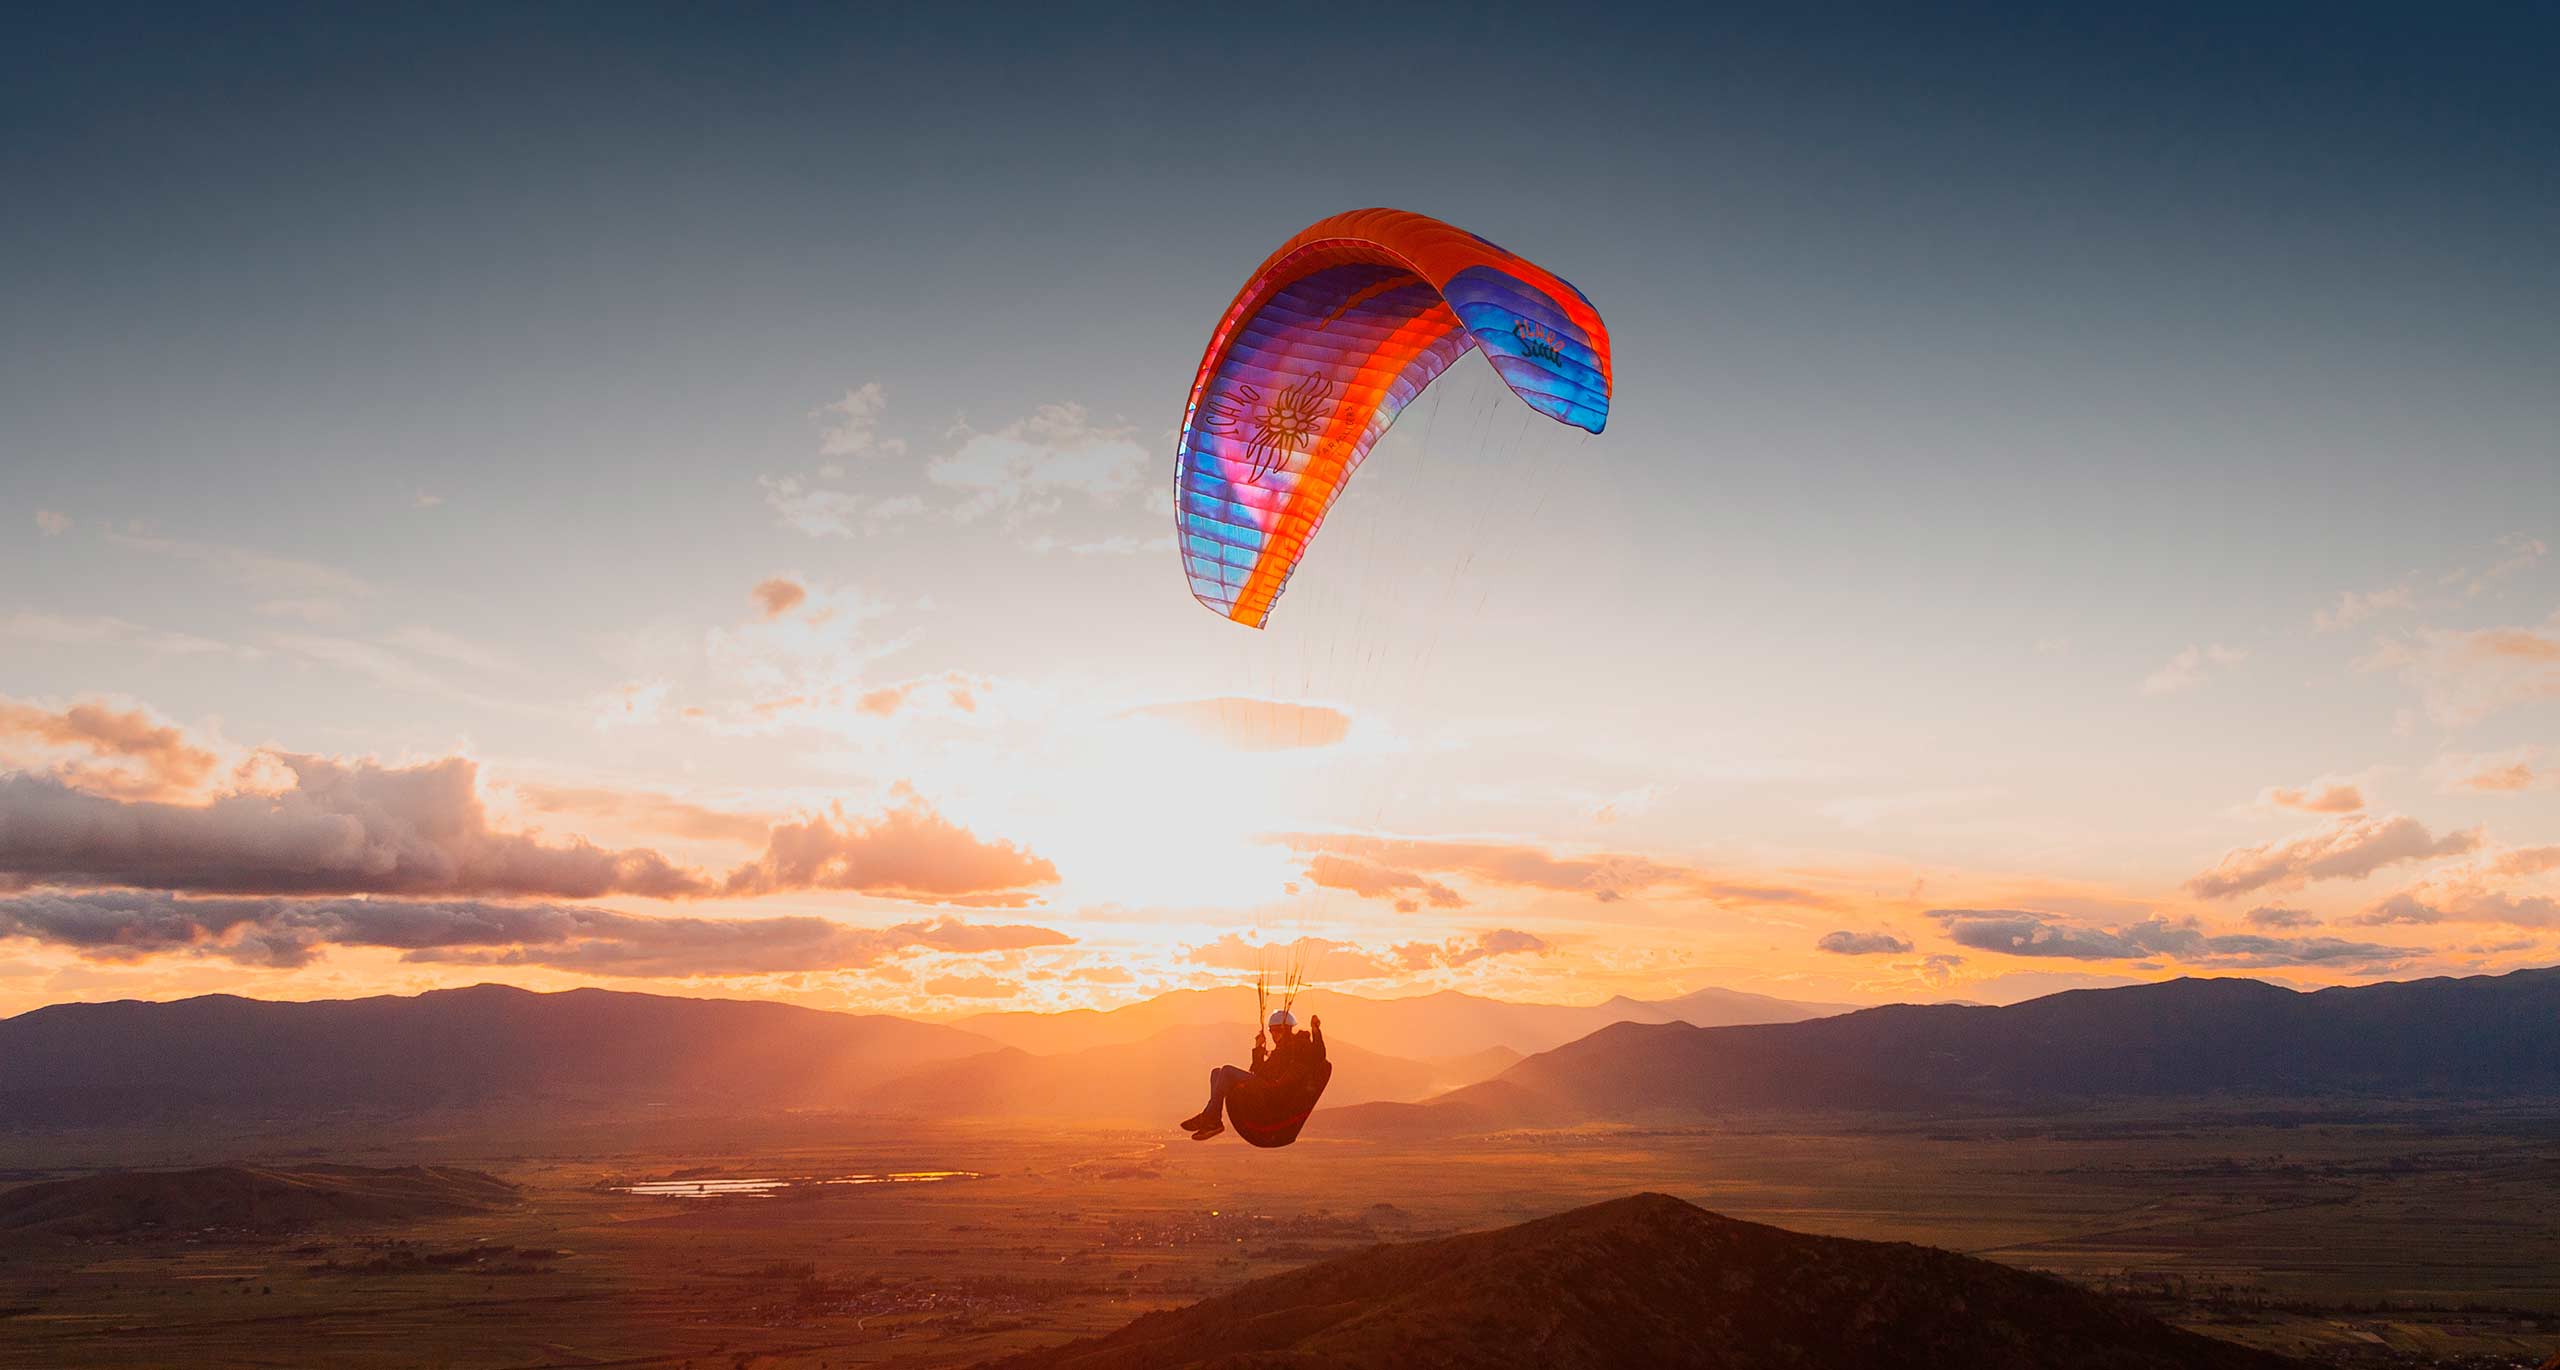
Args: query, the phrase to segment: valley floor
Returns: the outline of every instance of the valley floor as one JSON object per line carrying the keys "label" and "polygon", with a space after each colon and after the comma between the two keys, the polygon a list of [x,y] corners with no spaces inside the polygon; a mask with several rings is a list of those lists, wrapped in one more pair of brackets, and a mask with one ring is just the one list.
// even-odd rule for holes
{"label": "valley floor", "polygon": [[[2394,1107],[2328,1109],[2273,1103],[2175,1115],[2116,1112],[1957,1122],[1880,1118],[1762,1119],[1708,1128],[1608,1129],[1409,1144],[1309,1136],[1280,1153],[1133,1129],[1043,1132],[796,1115],[766,1119],[349,1119],[325,1129],[244,1124],[188,1134],[0,1132],[0,1183],[56,1177],[100,1164],[175,1165],[225,1161],[461,1164],[523,1185],[521,1208],[382,1231],[161,1234],[118,1241],[0,1240],[0,1366],[794,1367],[952,1366],[1116,1327],[1144,1311],[1190,1303],[1238,1282],[1372,1243],[1510,1223],[1638,1190],[1663,1190],[1726,1214],[1805,1231],[1943,1246],[2120,1292],[2193,1329],[2345,1365],[2535,1365],[2560,1350],[2560,1118],[2546,1112]],[[612,1192],[610,1184],[678,1175],[759,1179],[945,1169],[983,1177],[937,1184],[821,1187],[799,1197],[657,1198]]]}

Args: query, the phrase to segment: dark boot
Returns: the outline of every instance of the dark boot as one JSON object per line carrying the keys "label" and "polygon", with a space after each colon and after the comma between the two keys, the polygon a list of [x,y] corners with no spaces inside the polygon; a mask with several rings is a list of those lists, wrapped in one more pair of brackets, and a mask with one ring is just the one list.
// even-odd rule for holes
{"label": "dark boot", "polygon": [[1213,1129],[1223,1129],[1219,1109],[1211,1107],[1177,1125],[1184,1130],[1195,1133]]}

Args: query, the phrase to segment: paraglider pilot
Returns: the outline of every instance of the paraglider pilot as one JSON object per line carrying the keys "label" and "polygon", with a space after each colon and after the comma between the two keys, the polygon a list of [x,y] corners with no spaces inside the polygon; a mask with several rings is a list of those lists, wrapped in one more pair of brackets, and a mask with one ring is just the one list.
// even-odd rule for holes
{"label": "paraglider pilot", "polygon": [[1258,1032],[1250,1070],[1229,1065],[1217,1067],[1210,1074],[1210,1100],[1200,1113],[1180,1124],[1196,1140],[1208,1140],[1224,1130],[1222,1116],[1228,1096],[1241,1083],[1277,1090],[1301,1089],[1322,1072],[1327,1060],[1320,1015],[1310,1017],[1308,1032],[1298,1033],[1294,1016],[1286,1007],[1270,1012],[1266,1034]]}

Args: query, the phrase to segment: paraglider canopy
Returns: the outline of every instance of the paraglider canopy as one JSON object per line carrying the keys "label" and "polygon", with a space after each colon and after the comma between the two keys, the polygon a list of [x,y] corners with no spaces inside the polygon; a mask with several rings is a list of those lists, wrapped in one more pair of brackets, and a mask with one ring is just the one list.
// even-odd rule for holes
{"label": "paraglider canopy", "polygon": [[1605,426],[1612,389],[1609,340],[1597,310],[1570,283],[1476,235],[1419,214],[1368,208],[1323,219],[1282,244],[1247,280],[1213,333],[1186,403],[1178,448],[1175,498],[1178,545],[1195,599],[1233,621],[1261,628],[1335,499],[1370,449],[1412,399],[1469,350],[1481,350],[1513,393],[1537,412],[1595,434]]}

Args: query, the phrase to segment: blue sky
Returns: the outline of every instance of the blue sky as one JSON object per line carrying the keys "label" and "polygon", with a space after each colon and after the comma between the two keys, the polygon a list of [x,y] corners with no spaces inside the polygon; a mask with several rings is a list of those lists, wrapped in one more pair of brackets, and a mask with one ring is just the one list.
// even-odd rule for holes
{"label": "blue sky", "polygon": [[[1547,951],[1424,961],[1407,979],[1561,998],[1729,982],[1816,998],[1897,997],[2232,966],[2319,978],[2548,961],[2548,870],[2515,855],[2560,840],[2552,524],[2560,499],[2556,26],[2506,8],[2177,7],[2101,19],[2020,7],[1605,18],[1548,7],[1238,23],[1188,13],[567,7],[361,16],[329,8],[38,10],[1,56],[0,693],[24,712],[5,764],[49,785],[148,763],[59,721],[84,701],[181,730],[220,766],[133,804],[293,793],[277,752],[401,770],[465,757],[497,830],[657,851],[721,872],[745,858],[598,801],[543,809],[521,787],[656,796],[774,823],[830,810],[895,838],[902,804],[1056,866],[1023,918],[1072,941],[974,952],[910,943],[859,964],[677,979],[704,989],[916,1006],[922,980],[968,978],[1028,997],[1122,994],[1212,973],[1218,937],[1323,936],[1355,968],[1510,930]],[[1272,635],[1240,646],[1187,601],[1152,498],[1205,333],[1246,269],[1305,222],[1366,203],[1413,208],[1477,230],[1572,279],[1609,318],[1620,393],[1603,439],[1443,423],[1390,435]],[[348,943],[292,966],[245,967],[231,930],[116,960],[27,909],[9,1001],[232,984],[290,994],[490,973]],[[1269,756],[1226,828],[1167,840],[1165,789],[1233,743],[1125,739],[1130,710],[1239,693],[1297,697],[1362,719],[1337,756]],[[914,888],[855,884],[677,906],[611,897],[631,917],[816,918],[868,930],[944,915]],[[1436,911],[1310,885],[1290,832],[1354,833],[1465,900]],[[1692,872],[1619,899],[1513,881],[1449,843]],[[1985,948],[1981,908],[2077,934],[2176,924],[2196,937],[2328,937],[2398,955],[2215,950],[2168,935]],[[2197,878],[2254,850],[2294,854],[2249,894],[2198,896]],[[584,974],[558,955],[472,943],[530,978]],[[1500,413],[1480,378],[1452,375],[1442,414]],[[2405,854],[2353,876],[2305,874],[2336,848]],[[2307,810],[2267,796],[2340,783],[2358,806]],[[1821,952],[1841,930],[1885,933],[1907,953]],[[2260,895],[2321,924],[2250,924]],[[1475,597],[1412,590],[1461,563]],[[156,891],[53,874],[42,890]],[[776,614],[751,592],[776,580],[803,596]]]}

